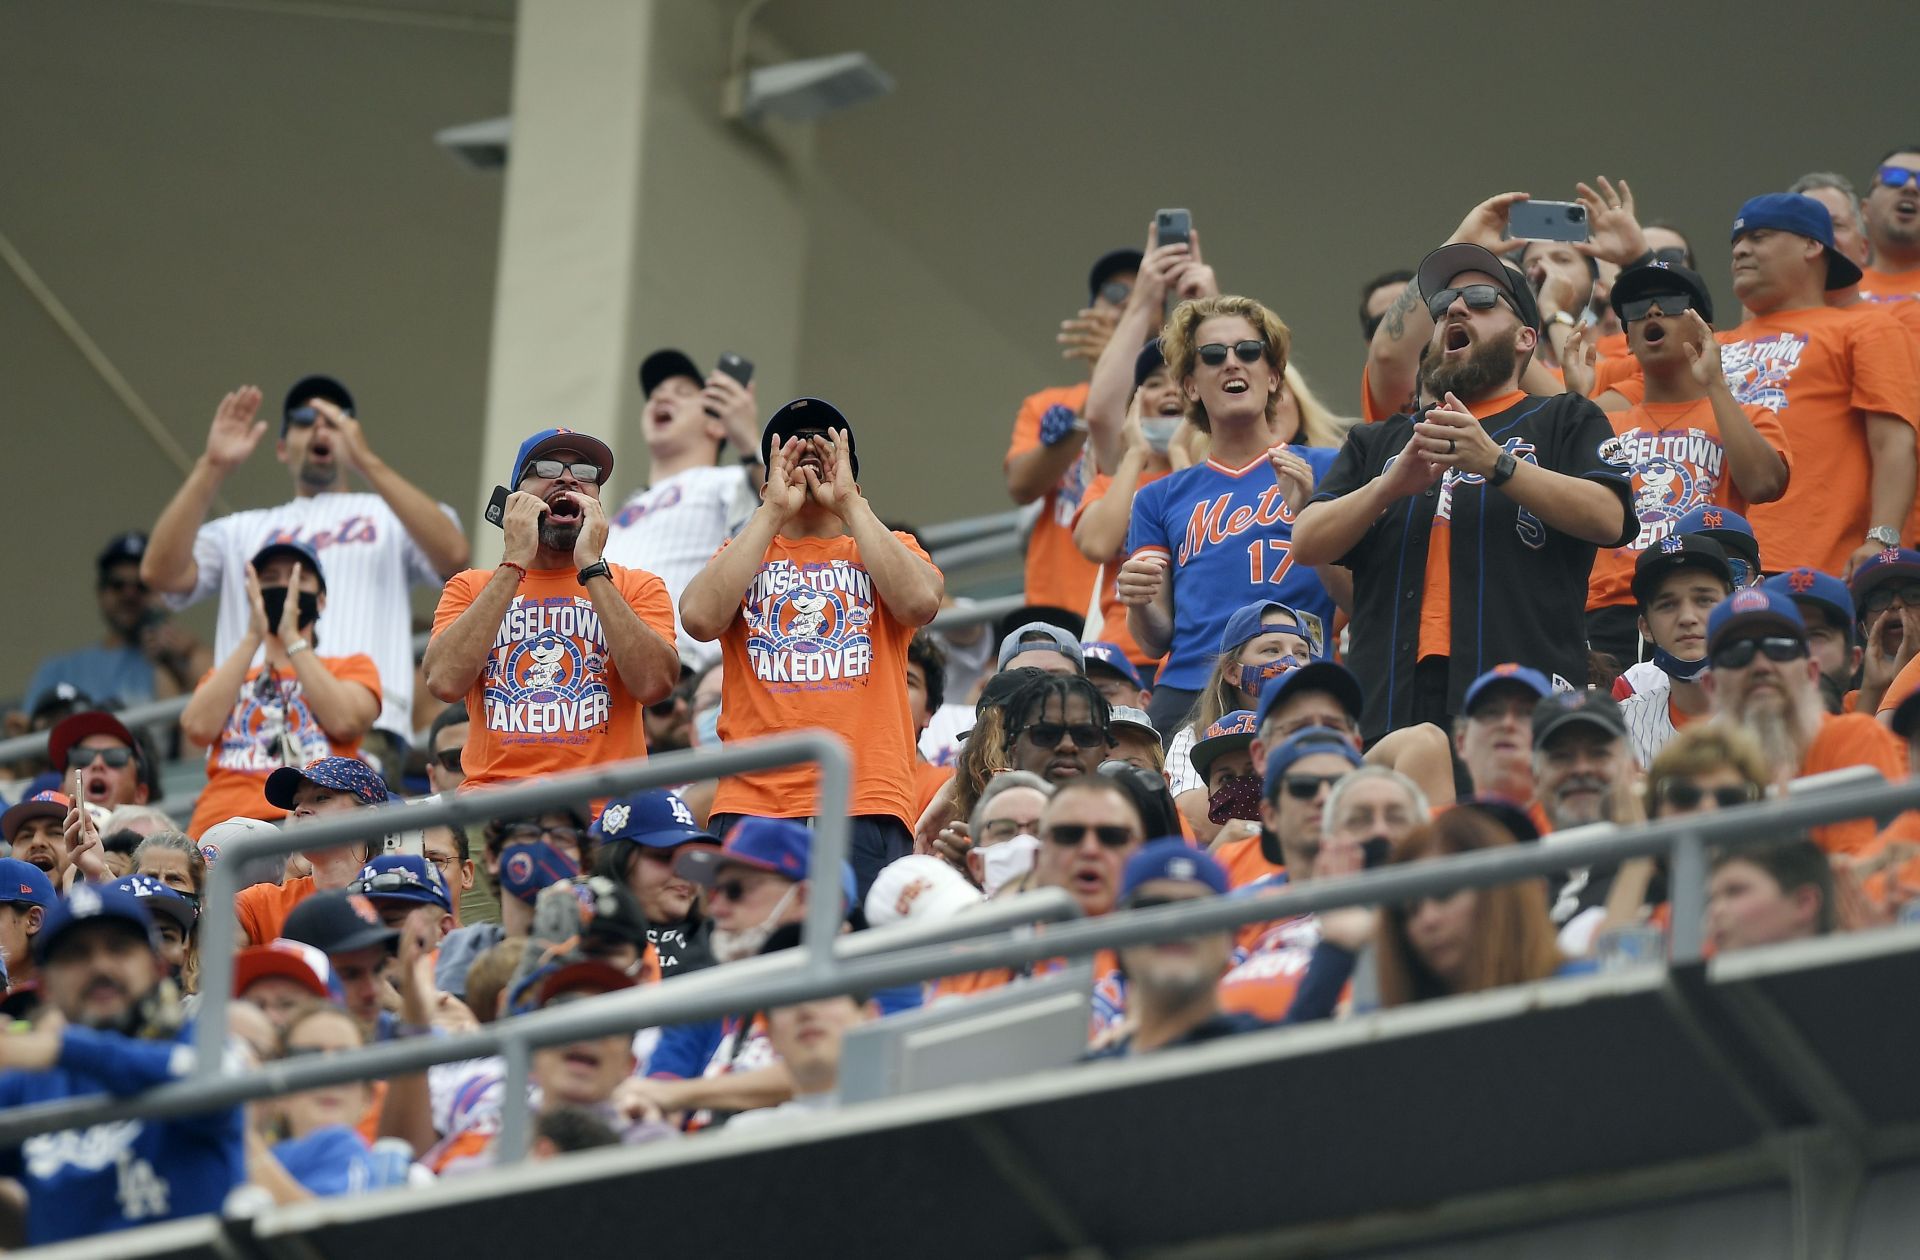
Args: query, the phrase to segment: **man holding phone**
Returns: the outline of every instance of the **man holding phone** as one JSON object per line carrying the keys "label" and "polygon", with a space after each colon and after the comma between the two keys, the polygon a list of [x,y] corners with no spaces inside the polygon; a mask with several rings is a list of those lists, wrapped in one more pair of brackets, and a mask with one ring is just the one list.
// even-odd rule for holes
{"label": "man holding phone", "polygon": [[[764,470],[757,444],[758,413],[752,382],[753,364],[735,353],[723,354],[715,371],[704,376],[687,353],[664,348],[647,356],[639,366],[639,381],[645,401],[639,426],[650,457],[646,487],[632,493],[611,516],[605,554],[610,563],[658,575],[676,608],[687,584],[754,511]],[[682,660],[698,669],[716,655],[712,646],[693,639],[680,629],[676,641]],[[721,452],[729,446],[740,455],[721,463]]]}

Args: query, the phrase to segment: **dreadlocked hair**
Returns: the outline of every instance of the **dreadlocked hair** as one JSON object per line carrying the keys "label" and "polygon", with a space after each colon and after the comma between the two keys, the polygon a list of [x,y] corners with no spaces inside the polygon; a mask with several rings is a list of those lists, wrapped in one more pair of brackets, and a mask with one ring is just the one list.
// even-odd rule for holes
{"label": "dreadlocked hair", "polygon": [[970,817],[988,783],[999,773],[1009,768],[1011,764],[1008,754],[1004,710],[989,705],[979,710],[974,727],[961,748],[956,765],[956,800],[961,818]]}
{"label": "dreadlocked hair", "polygon": [[1093,721],[1103,732],[1109,728],[1111,711],[1108,701],[1088,678],[1080,674],[1068,675],[1037,671],[1039,676],[1025,681],[1008,699],[1004,707],[1005,730],[1012,736],[1042,713],[1048,701],[1058,697],[1064,709],[1072,697],[1078,696],[1087,700]]}

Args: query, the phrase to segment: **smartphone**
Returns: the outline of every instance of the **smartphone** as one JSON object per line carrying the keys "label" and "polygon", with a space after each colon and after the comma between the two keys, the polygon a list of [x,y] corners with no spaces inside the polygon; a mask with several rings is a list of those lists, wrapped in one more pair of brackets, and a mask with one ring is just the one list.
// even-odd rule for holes
{"label": "smartphone", "polygon": [[1174,244],[1190,244],[1191,216],[1187,208],[1159,209],[1155,216],[1157,246]]}
{"label": "smartphone", "polygon": [[1576,202],[1530,201],[1512,204],[1509,214],[1510,234],[1512,238],[1566,242],[1586,242],[1589,238],[1589,227],[1586,207]]}
{"label": "smartphone", "polygon": [[721,355],[716,365],[716,370],[729,376],[741,385],[746,386],[751,382],[755,364],[734,352],[726,352]]}
{"label": "smartphone", "polygon": [[505,504],[511,492],[505,486],[495,486],[488,504],[483,514],[486,521],[496,527],[503,528]]}

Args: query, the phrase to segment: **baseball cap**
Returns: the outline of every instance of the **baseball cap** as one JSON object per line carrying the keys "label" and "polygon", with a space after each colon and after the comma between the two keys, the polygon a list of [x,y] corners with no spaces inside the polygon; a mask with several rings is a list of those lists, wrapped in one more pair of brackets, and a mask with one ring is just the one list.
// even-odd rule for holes
{"label": "baseball cap", "polygon": [[1862,269],[1835,248],[1831,216],[1826,207],[1811,197],[1794,193],[1767,193],[1748,199],[1742,206],[1733,223],[1730,240],[1736,241],[1743,235],[1759,229],[1781,230],[1813,240],[1823,246],[1827,268],[1825,288],[1830,291],[1856,284],[1862,277]]}
{"label": "baseball cap", "polygon": [[69,754],[74,747],[87,738],[97,735],[110,735],[138,754],[140,746],[130,729],[113,714],[98,710],[90,710],[73,714],[63,719],[50,730],[48,740],[48,757],[56,771],[64,770]]}
{"label": "baseball cap", "polygon": [[1744,516],[1728,508],[1709,504],[1692,509],[1675,522],[1672,532],[1680,535],[1703,534],[1720,544],[1730,561],[1744,562],[1746,570],[1744,576],[1735,565],[1736,585],[1744,585],[1753,580],[1762,570],[1758,543],[1751,526]]}
{"label": "baseball cap", "polygon": [[102,573],[115,564],[141,561],[147,549],[149,539],[145,533],[138,531],[128,531],[117,535],[107,542],[96,558],[96,568]]}
{"label": "baseball cap", "polygon": [[350,415],[355,414],[356,406],[353,397],[345,385],[333,376],[314,374],[300,378],[288,389],[283,402],[281,436],[285,435],[291,423],[289,418],[296,409],[306,406],[315,398],[329,402]]}
{"label": "baseball cap", "polygon": [[1144,846],[1128,860],[1123,872],[1120,902],[1126,905],[1140,887],[1148,882],[1167,881],[1202,884],[1216,895],[1225,895],[1229,890],[1229,879],[1226,871],[1214,857],[1181,838],[1171,837],[1154,841]]}
{"label": "baseball cap", "polygon": [[1482,674],[1469,685],[1462,702],[1461,714],[1469,716],[1490,689],[1500,686],[1519,686],[1531,692],[1537,701],[1553,693],[1554,687],[1550,679],[1539,670],[1509,662],[1500,664]]}
{"label": "baseball cap", "polygon": [[1233,653],[1245,644],[1263,633],[1284,631],[1296,634],[1308,643],[1311,652],[1314,638],[1309,622],[1289,606],[1277,601],[1263,600],[1241,606],[1230,615],[1221,638],[1219,650],[1223,655]]}
{"label": "baseball cap", "polygon": [[1870,594],[1879,587],[1890,583],[1920,581],[1920,551],[1904,547],[1889,547],[1880,551],[1856,567],[1849,582],[1850,593],[1856,607],[1864,606]]}
{"label": "baseball cap", "polygon": [[659,385],[670,379],[683,376],[691,378],[697,383],[704,383],[705,375],[689,355],[677,349],[663,348],[650,353],[639,363],[638,376],[642,396],[650,396]]}
{"label": "baseball cap", "polygon": [[235,954],[232,996],[238,998],[257,981],[272,977],[284,978],[298,984],[313,996],[323,1001],[334,1000],[337,996],[332,989],[333,972],[325,952],[303,942],[281,938],[242,949]]}
{"label": "baseball cap", "polygon": [[1717,542],[1703,534],[1672,534],[1645,548],[1636,561],[1630,586],[1636,602],[1644,606],[1650,602],[1667,576],[1675,571],[1686,568],[1703,568],[1732,589],[1734,582],[1725,551]]}
{"label": "baseball cap", "polygon": [[508,490],[517,490],[528,463],[555,450],[568,449],[576,451],[585,460],[594,464],[600,472],[600,484],[605,485],[609,479],[614,465],[613,453],[605,442],[593,436],[572,430],[558,427],[540,430],[526,439],[518,449],[507,483]]}
{"label": "baseball cap", "polygon": [[71,712],[93,707],[94,701],[90,696],[69,682],[62,681],[45,688],[34,697],[31,705],[30,718],[35,723],[55,710],[65,708]]}
{"label": "baseball cap", "polygon": [[1351,740],[1340,732],[1324,727],[1311,727],[1295,733],[1269,751],[1264,774],[1264,787],[1268,792],[1293,764],[1308,756],[1330,754],[1342,757],[1353,767],[1361,766],[1363,759]]}
{"label": "baseball cap", "polygon": [[265,820],[236,816],[211,825],[200,835],[199,844],[204,858],[210,866],[218,862],[226,846],[246,836],[275,834],[281,829],[275,824]]}
{"label": "baseball cap", "polygon": [[[520,999],[510,1007],[518,1012],[541,1007],[557,997],[573,992],[608,993],[635,987],[637,982],[625,972],[607,962],[596,959],[577,958],[571,961],[560,961],[538,971],[519,987]],[[524,1000],[530,992],[532,1000],[530,1006]]]}
{"label": "baseball cap", "polygon": [[1264,723],[1273,710],[1286,699],[1296,694],[1319,691],[1332,696],[1355,721],[1359,720],[1364,704],[1364,699],[1358,679],[1344,666],[1334,661],[1314,660],[1272,678],[1262,686],[1255,712],[1255,730]]}
{"label": "baseball cap", "polygon": [[676,855],[674,872],[704,887],[711,887],[723,866],[738,865],[775,873],[796,882],[807,879],[813,834],[809,828],[792,820],[749,818],[740,819],[728,832],[720,849],[687,849]]}
{"label": "baseball cap", "polygon": [[[1068,658],[1084,674],[1086,662],[1084,651],[1076,635],[1061,627],[1040,621],[1032,621],[1017,627],[1005,636],[1000,646],[997,662],[997,669],[1004,671],[1013,658],[1027,651],[1052,650]],[[1030,635],[1039,637],[1033,642],[1022,642]]]}
{"label": "baseball cap", "polygon": [[145,901],[132,893],[112,886],[77,883],[65,899],[56,902],[45,914],[41,931],[33,938],[32,947],[36,962],[44,963],[62,937],[75,928],[96,922],[116,922],[130,925],[145,937],[150,948],[158,952],[160,943]]}
{"label": "baseball cap", "polygon": [[1662,260],[1656,260],[1643,266],[1631,268],[1619,274],[1612,288],[1609,301],[1614,313],[1624,320],[1622,308],[1625,302],[1660,294],[1682,293],[1689,297],[1693,309],[1711,326],[1713,311],[1711,294],[1703,278],[1696,272],[1682,265]]}
{"label": "baseball cap", "polygon": [[719,844],[718,839],[698,825],[690,809],[676,793],[662,789],[634,793],[610,800],[590,829],[591,834],[603,841],[629,841],[648,848],[671,849],[687,843]]}
{"label": "baseball cap", "polygon": [[399,939],[398,931],[385,926],[371,900],[363,894],[346,890],[327,890],[313,893],[296,905],[288,915],[281,930],[282,938],[311,945],[329,956],[382,946],[393,947]]}
{"label": "baseball cap", "polygon": [[571,859],[542,840],[507,845],[500,853],[499,883],[502,890],[529,905],[534,904],[540,892],[551,885],[571,879],[579,874],[579,869]]}
{"label": "baseball cap", "polygon": [[1852,641],[1856,616],[1856,605],[1846,583],[1830,574],[1804,566],[1788,570],[1764,581],[1762,588],[1787,594],[1801,609],[1804,621],[1806,604],[1817,605],[1827,612],[1834,621],[1845,630]]}
{"label": "baseball cap", "polygon": [[1143,260],[1143,253],[1135,248],[1122,248],[1111,249],[1096,259],[1088,275],[1089,301],[1098,298],[1101,289],[1112,276],[1129,271],[1138,272]]}
{"label": "baseball cap", "polygon": [[198,916],[196,906],[177,891],[154,877],[133,874],[111,881],[108,886],[146,900],[150,915],[168,917],[185,933],[191,933]]}
{"label": "baseball cap", "polygon": [[452,902],[444,881],[435,867],[423,857],[414,854],[399,853],[377,855],[363,867],[347,891],[363,894],[375,902],[393,901],[436,906],[444,912],[452,912]]}
{"label": "baseball cap", "polygon": [[316,550],[307,542],[283,535],[271,540],[254,553],[250,562],[255,570],[259,570],[270,560],[282,557],[289,558],[316,577],[321,593],[327,590],[325,574]]}
{"label": "baseball cap", "polygon": [[905,921],[937,922],[984,903],[984,898],[953,866],[931,854],[913,854],[899,858],[881,870],[870,887],[864,905],[868,926],[878,928]]}
{"label": "baseball cap", "polygon": [[1152,374],[1165,366],[1165,358],[1157,336],[1146,343],[1136,356],[1133,375],[1134,389],[1138,390]]}
{"label": "baseball cap", "polygon": [[364,805],[384,805],[390,798],[386,783],[372,767],[356,758],[330,756],[313,760],[301,769],[284,766],[272,772],[265,784],[264,795],[269,804],[284,810],[292,810],[295,791],[303,781],[332,790],[350,793]]}
{"label": "baseball cap", "polygon": [[1709,614],[1707,633],[1709,655],[1738,634],[1755,632],[1790,636],[1804,642],[1807,636],[1804,620],[1792,598],[1785,593],[1760,586],[1741,589],[1715,606]]}
{"label": "baseball cap", "polygon": [[858,479],[860,466],[852,427],[843,414],[832,404],[816,398],[804,397],[789,401],[773,413],[763,430],[760,441],[760,450],[763,461],[770,466],[773,449],[791,437],[810,432],[825,433],[837,428],[845,432],[853,475]]}
{"label": "baseball cap", "polygon": [[1111,731],[1123,726],[1134,728],[1156,739],[1161,738],[1158,729],[1154,726],[1148,713],[1142,709],[1130,706],[1114,706],[1109,713],[1109,727]]}
{"label": "baseball cap", "polygon": [[1193,744],[1190,754],[1191,764],[1203,786],[1209,781],[1211,766],[1223,754],[1246,749],[1250,746],[1257,728],[1256,714],[1250,710],[1237,710],[1226,714],[1208,726],[1201,737]]}
{"label": "baseball cap", "polygon": [[1453,279],[1464,272],[1475,271],[1487,273],[1512,299],[1523,323],[1538,332],[1541,322],[1536,299],[1530,286],[1522,274],[1482,246],[1463,241],[1442,246],[1428,253],[1422,260],[1416,273],[1420,294],[1428,298],[1452,286]]}
{"label": "baseball cap", "polygon": [[1137,668],[1119,645],[1105,641],[1089,641],[1080,643],[1083,660],[1083,668],[1090,674],[1099,668],[1119,677],[1137,689],[1145,687]]}
{"label": "baseball cap", "polygon": [[620,881],[602,875],[586,875],[570,880],[579,905],[581,935],[610,938],[634,944],[644,949],[648,942],[648,919],[635,895]]}
{"label": "baseball cap", "polygon": [[1532,741],[1535,749],[1542,748],[1552,736],[1574,725],[1583,724],[1597,728],[1610,737],[1624,739],[1627,735],[1624,718],[1617,703],[1603,693],[1588,691],[1552,692],[1540,699],[1535,707],[1532,720]]}
{"label": "baseball cap", "polygon": [[0,817],[0,837],[10,846],[20,828],[27,822],[37,818],[64,819],[71,807],[72,801],[68,796],[58,791],[46,790],[37,793],[7,809]]}
{"label": "baseball cap", "polygon": [[37,906],[45,910],[50,909],[58,897],[45,873],[31,864],[16,858],[0,858],[0,904],[23,904]]}

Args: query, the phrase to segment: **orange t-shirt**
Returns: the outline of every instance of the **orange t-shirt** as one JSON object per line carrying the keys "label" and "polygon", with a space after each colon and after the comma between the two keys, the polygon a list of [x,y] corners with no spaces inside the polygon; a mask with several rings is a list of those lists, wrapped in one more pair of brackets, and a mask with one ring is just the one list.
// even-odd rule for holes
{"label": "orange t-shirt", "polygon": [[[250,669],[233,710],[208,752],[207,777],[187,827],[187,834],[196,840],[208,827],[236,816],[274,821],[286,815],[264,799],[264,784],[269,775],[284,764],[277,742],[283,729],[296,751],[290,763],[301,765],[323,756],[356,757],[359,743],[333,741],[315,720],[294,674],[271,674],[261,666]],[[377,702],[382,694],[377,667],[369,655],[356,654],[342,657],[320,656],[316,658],[334,678],[364,687]]]}
{"label": "orange t-shirt", "polygon": [[233,901],[239,925],[253,944],[263,944],[278,938],[288,915],[293,908],[316,892],[314,876],[301,876],[287,879],[283,884],[256,884],[240,891]]}
{"label": "orange t-shirt", "polygon": [[915,760],[915,814],[910,826],[922,815],[938,793],[955,776],[955,769],[952,765],[938,766],[923,760]]}
{"label": "orange t-shirt", "polygon": [[[492,650],[464,702],[473,720],[462,760],[466,775],[463,790],[646,756],[641,707],[620,679],[590,597],[570,569],[528,571],[494,635]],[[645,624],[671,645],[676,633],[671,600],[661,579],[649,572],[612,565],[611,581]],[[497,571],[475,569],[460,573],[448,580],[434,616],[433,635],[442,634],[471,604]]]}
{"label": "orange t-shirt", "polygon": [[[1893,316],[1910,333],[1917,356],[1920,356],[1920,300],[1883,300],[1877,303],[1877,308]],[[1902,529],[1902,540],[1909,545],[1920,539],[1920,494],[1916,494],[1914,507]],[[1920,460],[1920,433],[1916,433],[1916,457]]]}
{"label": "orange t-shirt", "polygon": [[1370,423],[1386,419],[1405,410],[1414,401],[1410,398],[1404,399],[1390,405],[1376,399],[1371,387],[1370,375],[1363,366],[1361,396],[1361,408],[1363,420]]}
{"label": "orange t-shirt", "polygon": [[[1072,538],[1072,521],[1094,468],[1085,445],[1045,498],[1028,540],[1025,563],[1025,599],[1028,604],[1056,606],[1081,615],[1089,608],[1097,567],[1080,554]],[[1024,400],[1019,410],[1004,464],[1040,446],[1041,417],[1054,405],[1066,406],[1078,413],[1084,409],[1089,389],[1087,382],[1042,390]]]}
{"label": "orange t-shirt", "polygon": [[1865,268],[1858,286],[1862,299],[1879,303],[1893,303],[1905,299],[1920,298],[1920,268],[1897,273],[1885,273],[1872,268]]}
{"label": "orange t-shirt", "polygon": [[[1897,900],[1903,903],[1920,895],[1920,855],[1891,863],[1863,881],[1862,889],[1869,900],[1877,906],[1887,907],[1895,892],[1900,894]],[[1876,836],[1870,848],[1860,855],[1862,859],[1880,857],[1892,845],[1920,845],[1920,811],[1906,811],[1896,817],[1883,832]]]}
{"label": "orange t-shirt", "polygon": [[1230,888],[1237,889],[1267,876],[1280,873],[1283,868],[1269,861],[1262,852],[1260,835],[1253,835],[1222,845],[1212,853],[1215,858],[1227,872]]}
{"label": "orange t-shirt", "polygon": [[[816,727],[842,737],[854,752],[851,816],[890,816],[913,826],[915,743],[906,684],[906,650],[915,628],[895,616],[878,594],[853,537],[776,537],[770,544],[734,618],[720,638],[724,662],[719,733],[724,743]],[[817,814],[817,769],[801,765],[722,778],[711,812],[777,818],[808,818]],[[894,534],[916,557],[927,558],[910,534]]]}
{"label": "orange t-shirt", "polygon": [[1597,355],[1597,362],[1615,358],[1630,357],[1627,337],[1624,331],[1599,338],[1595,344]]}
{"label": "orange t-shirt", "polygon": [[[1824,714],[1818,732],[1798,773],[1807,776],[1857,765],[1875,766],[1888,781],[1895,781],[1907,777],[1906,753],[1899,740],[1873,717],[1862,714],[1840,715]],[[1812,828],[1812,838],[1830,853],[1858,854],[1869,850],[1875,839],[1875,824],[1871,817]]]}
{"label": "orange t-shirt", "polygon": [[[1432,657],[1448,657],[1451,653],[1451,535],[1450,520],[1454,488],[1461,478],[1459,473],[1450,469],[1442,478],[1427,553],[1416,661]],[[1468,406],[1470,413],[1479,421],[1515,405],[1526,397],[1524,391],[1515,391]]]}
{"label": "orange t-shirt", "polygon": [[1920,688],[1920,656],[1916,656],[1903,667],[1888,686],[1880,701],[1877,712],[1884,714],[1898,708],[1901,703]]}
{"label": "orange t-shirt", "polygon": [[[1147,656],[1128,631],[1126,608],[1117,598],[1117,572],[1127,555],[1123,533],[1122,547],[1103,566],[1098,601],[1102,616],[1102,627],[1099,638],[1120,647],[1131,662],[1138,666],[1154,666],[1162,658]],[[1091,505],[1104,499],[1114,481],[1111,475],[1100,474],[1089,486],[1073,518],[1074,526]],[[1136,490],[1169,475],[1170,471],[1143,471],[1136,483]]]}
{"label": "orange t-shirt", "polygon": [[[1640,523],[1639,535],[1627,547],[1598,549],[1590,575],[1588,609],[1634,604],[1630,586],[1639,554],[1668,536],[1677,520],[1695,507],[1711,504],[1729,508],[1744,515],[1750,509],[1727,470],[1725,449],[1710,401],[1704,398],[1682,403],[1640,403],[1629,410],[1607,413],[1618,437],[1621,455],[1631,463],[1635,513]],[[1787,435],[1772,412],[1752,405],[1742,409],[1767,442],[1783,455],[1791,474],[1792,462]]]}

